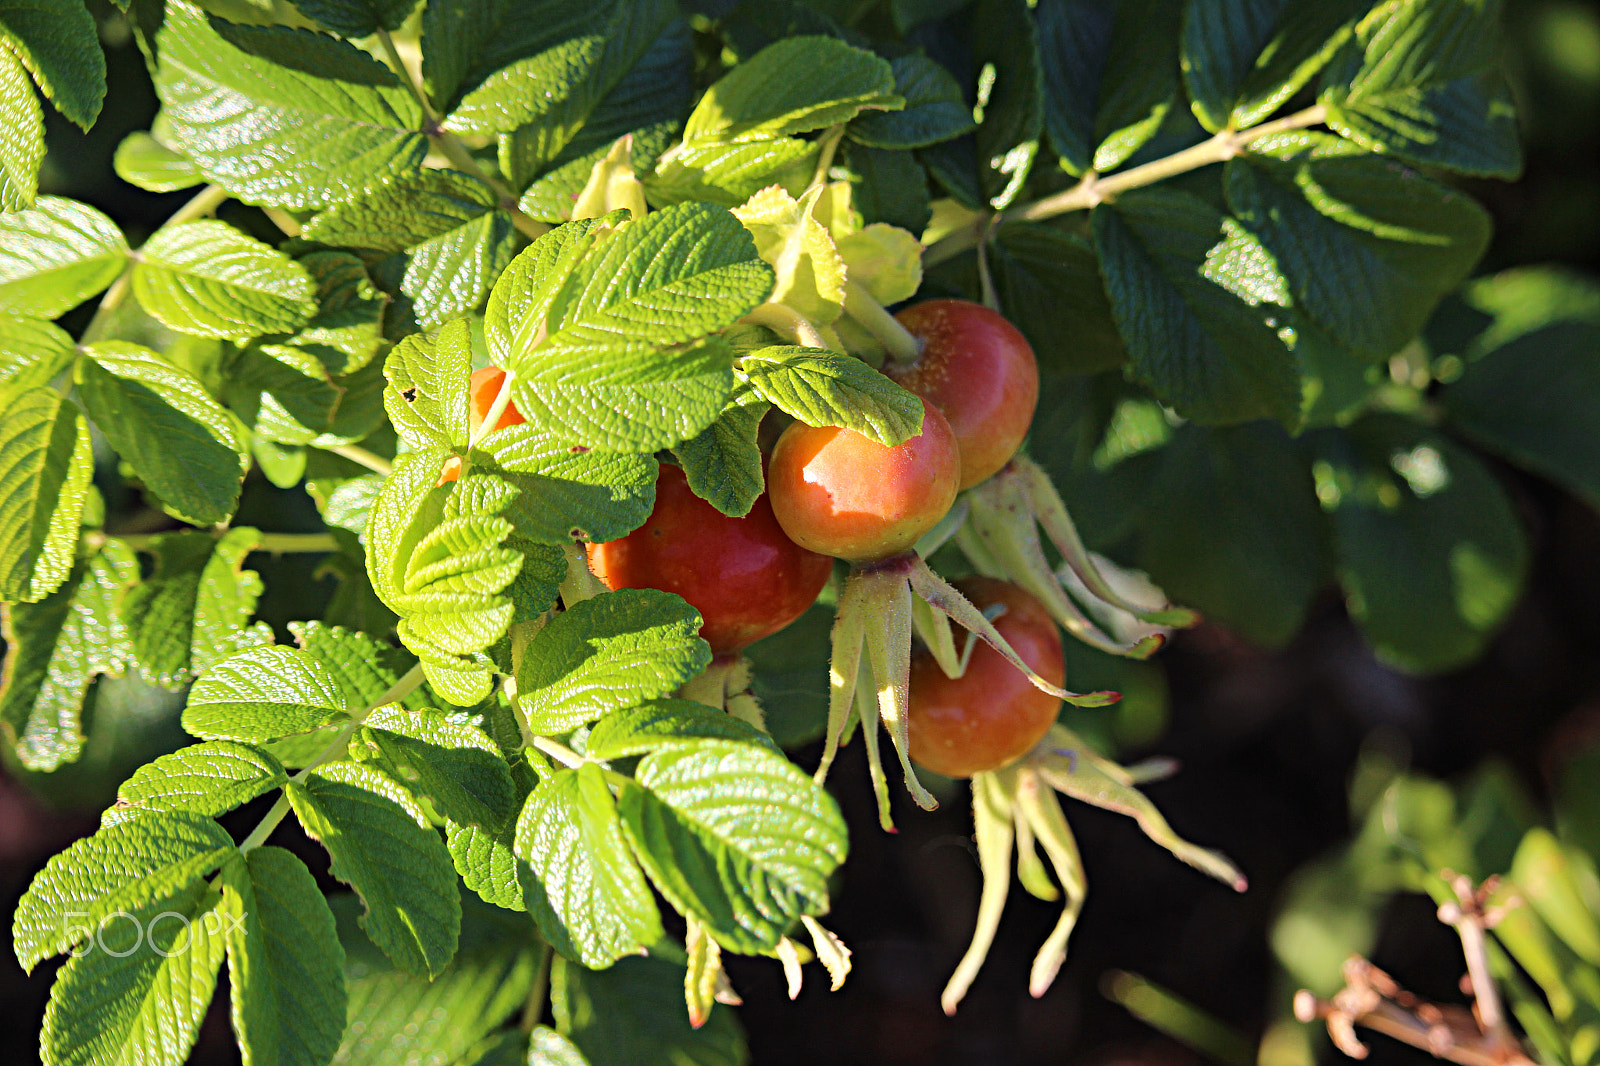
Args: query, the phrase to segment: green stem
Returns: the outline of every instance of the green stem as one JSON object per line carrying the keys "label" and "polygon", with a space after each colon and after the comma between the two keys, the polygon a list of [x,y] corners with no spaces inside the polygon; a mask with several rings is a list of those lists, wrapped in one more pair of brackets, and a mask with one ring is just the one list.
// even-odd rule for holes
{"label": "green stem", "polygon": [[[350,739],[368,716],[377,708],[399,701],[419,687],[426,680],[420,661],[388,689],[354,716],[330,741],[318,755],[289,779],[292,784],[299,784],[317,767],[335,759],[347,750]],[[251,850],[262,845],[290,810],[288,796],[282,794],[263,819],[238,847],[241,852]]]}
{"label": "green stem", "polygon": [[389,461],[364,448],[353,445],[339,445],[331,447],[326,450],[344,457],[377,473],[387,476],[393,472],[393,464]]}
{"label": "green stem", "polygon": [[845,128],[843,124],[838,124],[828,130],[821,139],[821,149],[817,165],[814,171],[813,178],[808,188],[812,188],[825,183],[839,144],[844,134]]}
{"label": "green stem", "polygon": [[824,349],[829,347],[816,325],[799,312],[783,304],[767,302],[759,305],[740,320],[745,323],[765,327],[803,346]]}
{"label": "green stem", "polygon": [[921,353],[922,342],[908,331],[858,282],[847,279],[844,311],[881,343],[896,363],[914,363]]}
{"label": "green stem", "polygon": [[531,746],[553,758],[558,762],[569,768],[575,768],[584,764],[587,760],[581,755],[569,747],[551,738],[540,735],[534,735],[531,742]]}
{"label": "green stem", "polygon": [[217,208],[231,197],[231,193],[217,184],[213,184],[205,187],[167,220],[165,226],[177,225],[212,214]]}
{"label": "green stem", "polygon": [[[254,549],[275,554],[298,553],[331,553],[339,550],[339,544],[330,533],[268,533],[261,535],[259,545]],[[119,535],[97,531],[83,534],[83,544],[92,551],[97,551],[109,540],[116,540],[135,551],[151,551],[166,533]]]}
{"label": "green stem", "polygon": [[[1315,105],[1283,118],[1244,130],[1225,129],[1207,140],[1171,155],[1131,169],[1104,176],[1090,171],[1077,186],[1001,213],[998,221],[1039,221],[1075,211],[1089,209],[1130,190],[1147,186],[1205,166],[1230,160],[1250,144],[1267,136],[1317,125],[1326,120],[1326,107]],[[925,268],[946,260],[976,245],[986,231],[986,227],[965,227],[930,246],[924,253],[923,262]]]}

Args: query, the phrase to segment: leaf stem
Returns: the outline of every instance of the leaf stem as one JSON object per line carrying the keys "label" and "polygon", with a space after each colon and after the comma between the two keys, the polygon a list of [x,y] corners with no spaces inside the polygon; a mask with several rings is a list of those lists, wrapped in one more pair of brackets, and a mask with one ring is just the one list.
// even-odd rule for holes
{"label": "leaf stem", "polygon": [[326,449],[331,452],[342,456],[377,473],[387,476],[393,472],[393,463],[364,448],[351,444],[334,446]]}
{"label": "leaf stem", "polygon": [[179,225],[211,214],[233,195],[218,184],[210,184],[201,190],[168,219],[164,226]]}
{"label": "leaf stem", "polygon": [[573,768],[579,767],[587,761],[584,757],[569,747],[551,738],[540,735],[533,735],[531,742],[531,746],[555,759],[566,767]]}
{"label": "leaf stem", "polygon": [[[422,685],[425,679],[422,664],[418,662],[388,689],[360,711],[335,735],[318,755],[290,778],[290,783],[299,784],[317,767],[333,760],[346,750],[350,739],[368,716],[377,708],[399,701]],[[242,853],[262,845],[289,812],[290,804],[286,794],[280,796],[271,809],[238,847]]]}
{"label": "leaf stem", "polygon": [[[1075,211],[1089,209],[1133,189],[1144,187],[1205,166],[1230,160],[1250,144],[1267,136],[1317,125],[1326,120],[1326,107],[1319,104],[1276,120],[1244,130],[1225,129],[1205,141],[1158,160],[1105,176],[1090,171],[1073,187],[995,215],[997,221],[1039,221]],[[971,226],[962,228],[937,242],[924,252],[923,263],[925,268],[946,260],[976,245],[988,231],[988,227]]]}
{"label": "leaf stem", "polygon": [[839,144],[845,132],[845,124],[837,124],[829,129],[820,140],[821,148],[819,157],[809,189],[825,183]]}
{"label": "leaf stem", "polygon": [[818,327],[801,313],[783,304],[769,302],[759,305],[740,320],[745,323],[765,327],[804,346],[822,349],[829,348]]}
{"label": "leaf stem", "polygon": [[[331,534],[321,533],[261,533],[256,550],[275,554],[298,553],[331,553],[339,550],[338,544]],[[152,551],[164,533],[120,535],[96,531],[83,534],[82,542],[90,551],[97,551],[108,541],[115,540],[135,551]]]}
{"label": "leaf stem", "polygon": [[921,354],[922,342],[902,326],[858,281],[847,278],[844,311],[883,345],[895,362],[906,364],[913,363]]}

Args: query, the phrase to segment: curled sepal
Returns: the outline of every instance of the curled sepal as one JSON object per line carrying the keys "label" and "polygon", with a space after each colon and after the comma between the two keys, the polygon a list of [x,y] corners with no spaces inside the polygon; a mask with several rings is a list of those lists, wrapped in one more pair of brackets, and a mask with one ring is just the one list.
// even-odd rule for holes
{"label": "curled sepal", "polygon": [[684,684],[676,693],[677,698],[693,701],[725,712],[767,733],[763,707],[751,688],[754,676],[752,663],[741,654],[716,655],[707,668]]}
{"label": "curled sepal", "polygon": [[576,220],[602,217],[615,210],[627,209],[635,220],[644,217],[647,209],[643,186],[635,174],[631,162],[634,138],[631,133],[618,138],[607,153],[592,168],[587,182],[574,203],[571,218]]}
{"label": "curled sepal", "polygon": [[912,591],[904,572],[892,569],[852,574],[849,580],[869,583],[868,594],[879,612],[875,621],[866,628],[865,640],[877,692],[878,713],[895,748],[902,766],[906,786],[919,806],[926,810],[937,810],[938,802],[918,779],[909,757],[909,701],[912,616]]}
{"label": "curled sepal", "polygon": [[1218,852],[1192,844],[1179,837],[1149,799],[1134,786],[1134,774],[1096,753],[1075,734],[1058,723],[1027,758],[1027,763],[1053,788],[1079,800],[1133,817],[1147,836],[1181,860],[1241,892],[1247,888],[1247,880],[1234,864]]}
{"label": "curled sepal", "polygon": [[872,690],[868,684],[862,684],[857,687],[855,694],[856,719],[859,721],[869,768],[869,777],[874,793],[880,825],[887,832],[897,832],[892,820],[886,780],[878,744],[878,718]]}
{"label": "curled sepal", "polygon": [[720,947],[703,924],[690,915],[687,919],[685,942],[687,961],[685,976],[685,999],[692,1028],[699,1029],[708,1021],[713,1006],[718,1000],[718,990],[728,983],[722,963]]}
{"label": "curled sepal", "polygon": [[1014,767],[993,772],[976,774],[972,781],[975,838],[983,881],[975,929],[971,943],[939,998],[946,1015],[952,1015],[974,980],[993,942],[1010,887],[1012,850],[1015,836],[1013,818],[1018,772]]}
{"label": "curled sepal", "polygon": [[797,999],[803,987],[802,954],[803,949],[794,941],[786,937],[778,943],[775,953],[784,970],[787,994],[791,1000]]}
{"label": "curled sepal", "polygon": [[860,671],[864,632],[867,620],[862,588],[854,582],[847,582],[841,594],[832,632],[829,678],[830,692],[824,751],[814,779],[820,784],[825,781],[848,725]]}
{"label": "curled sepal", "polygon": [[1104,602],[1129,613],[1146,624],[1175,628],[1186,628],[1199,623],[1200,615],[1191,609],[1171,606],[1154,609],[1137,605],[1121,594],[1106,579],[1084,545],[1064,504],[1044,470],[1025,456],[1018,455],[1001,475],[1009,474],[1017,478],[1039,524],[1072,571],[1090,592]]}
{"label": "curled sepal", "polygon": [[932,571],[921,558],[913,555],[910,562],[909,577],[911,590],[953,621],[977,635],[1025,674],[1036,688],[1080,707],[1105,706],[1120,699],[1120,693],[1109,691],[1086,693],[1073,693],[1052,684],[1037,674],[1011,646],[982,612],[951,585]]}
{"label": "curled sepal", "polygon": [[[1024,769],[1019,772],[1016,811],[1020,876],[1025,852],[1032,852],[1031,842],[1035,840],[1048,857],[1065,894],[1065,903],[1061,917],[1035,957],[1030,973],[1029,992],[1036,998],[1042,996],[1053,981],[1065,959],[1068,941],[1079,917],[1086,894],[1086,882],[1082,861],[1073,835],[1062,813],[1057,795],[1031,770]],[[1029,844],[1024,844],[1025,828]]]}
{"label": "curled sepal", "polygon": [[813,947],[818,958],[830,975],[830,991],[838,991],[843,985],[851,969],[851,951],[841,938],[821,925],[816,919],[809,915],[802,915],[801,920],[812,939]]}

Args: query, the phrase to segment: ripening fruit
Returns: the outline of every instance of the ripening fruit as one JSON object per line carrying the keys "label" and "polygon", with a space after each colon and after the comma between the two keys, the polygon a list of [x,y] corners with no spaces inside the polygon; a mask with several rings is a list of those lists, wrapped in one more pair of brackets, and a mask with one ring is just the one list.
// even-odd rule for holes
{"label": "ripening fruit", "polygon": [[[1034,687],[1025,675],[985,643],[975,646],[965,673],[958,679],[949,678],[925,649],[916,649],[912,661],[908,720],[910,758],[919,765],[948,777],[966,777],[1010,764],[1032,749],[1055,721],[1062,701]],[[1064,683],[1063,649],[1056,625],[1040,601],[1018,586],[991,578],[973,577],[955,584],[980,610],[1002,602],[1007,609],[994,620],[995,627],[1037,673],[1058,687]]]}
{"label": "ripening fruit", "polygon": [[663,464],[657,479],[655,508],[642,526],[619,540],[586,546],[589,568],[610,588],[654,588],[678,594],[698,610],[704,621],[700,633],[717,655],[734,652],[790,624],[813,603],[832,571],[832,559],[796,545],[778,525],[766,494],[760,495],[746,517],[729,517],[693,493],[680,467]]}
{"label": "ripening fruit", "polygon": [[[485,416],[493,405],[506,374],[499,366],[489,366],[473,371],[469,384],[468,407],[469,439],[478,437]],[[526,422],[513,403],[508,403],[488,433]],[[459,479],[462,464],[459,457],[451,457],[443,467],[439,485]]]}
{"label": "ripening fruit", "polygon": [[781,435],[773,451],[767,474],[768,490],[777,521],[792,540],[814,551],[859,563],[882,560],[907,550],[947,513],[954,500],[960,476],[960,459],[956,439],[944,417],[924,398],[924,418],[921,433],[897,446],[887,447],[853,431],[836,427],[813,427],[796,421]]}
{"label": "ripening fruit", "polygon": [[1014,456],[1026,435],[1038,400],[1039,380],[1035,355],[1023,335],[1004,317],[982,305],[958,299],[937,299],[918,303],[897,313],[896,319],[924,344],[919,357],[909,365],[887,361],[882,372],[910,391],[927,399],[945,415],[959,444],[962,471],[959,488],[966,489],[992,476]]}

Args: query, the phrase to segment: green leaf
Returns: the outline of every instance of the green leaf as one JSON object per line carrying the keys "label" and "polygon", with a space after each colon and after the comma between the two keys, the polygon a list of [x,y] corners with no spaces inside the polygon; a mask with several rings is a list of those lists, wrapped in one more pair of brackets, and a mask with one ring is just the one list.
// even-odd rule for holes
{"label": "green leaf", "polygon": [[0,130],[0,212],[14,212],[34,207],[38,187],[38,172],[45,150],[43,114],[21,60],[14,54],[0,36],[0,107],[10,119]]}
{"label": "green leaf", "polygon": [[478,178],[453,170],[422,170],[400,176],[350,202],[335,205],[312,220],[302,233],[307,240],[390,255],[376,267],[379,275],[397,274],[399,291],[410,299],[414,316],[423,329],[433,329],[450,318],[476,309],[512,257],[514,236],[510,213],[499,208],[496,193]]}
{"label": "green leaf", "polygon": [[684,141],[713,140],[729,143],[796,134],[850,121],[865,109],[899,109],[905,102],[896,94],[894,74],[890,64],[871,53],[826,36],[788,37],[763,49],[713,84],[697,105],[684,130]]}
{"label": "green leaf", "polygon": [[1225,178],[1229,202],[1241,222],[1259,239],[1289,282],[1295,301],[1337,340],[1374,358],[1399,350],[1419,332],[1441,297],[1461,283],[1486,248],[1491,229],[1487,213],[1466,195],[1430,181],[1396,163],[1374,157],[1354,145],[1327,135],[1304,133],[1262,138],[1228,166]]}
{"label": "green leaf", "polygon": [[360,737],[400,770],[403,783],[429,800],[435,812],[460,825],[477,825],[492,829],[501,826],[514,810],[514,789],[509,767],[494,741],[477,726],[434,710],[411,711],[386,707],[373,712],[365,721]]}
{"label": "green leaf", "polygon": [[882,149],[906,149],[922,147],[959,136],[976,128],[971,112],[954,77],[939,63],[923,56],[911,55],[894,59],[891,65],[895,81],[895,93],[905,99],[904,109],[899,111],[869,111],[858,116],[849,124],[848,135],[859,143]]}
{"label": "green leaf", "polygon": [[9,647],[0,680],[0,725],[22,764],[33,770],[52,770],[79,757],[84,741],[82,711],[90,684],[98,674],[119,674],[134,657],[127,633],[116,610],[124,590],[138,579],[138,561],[120,541],[110,540],[92,558],[79,562],[70,580],[40,602],[0,608],[0,632]]}
{"label": "green leaf", "polygon": [[94,18],[85,7],[77,3],[62,4],[53,0],[3,0],[0,4],[0,43],[12,49],[45,94],[63,115],[87,132],[98,116],[106,90],[106,66]]}
{"label": "green leaf", "polygon": [[233,1024],[245,1066],[325,1066],[337,1048],[346,1022],[347,991],[342,972],[345,957],[328,904],[302,861],[281,848],[266,846],[254,849],[224,869],[224,913],[230,921],[227,940]]}
{"label": "green leaf", "polygon": [[776,279],[769,301],[787,306],[818,325],[830,324],[842,315],[846,292],[846,266],[832,235],[814,213],[825,188],[816,185],[798,201],[777,185],[761,190],[733,212],[752,235],[762,259],[774,267]]}
{"label": "green leaf", "polygon": [[669,1062],[677,1066],[745,1066],[748,1054],[736,1017],[730,1010],[714,1010],[703,1028],[691,1029],[684,1005],[683,964],[658,958],[628,958],[603,971],[592,971],[558,958],[551,971],[551,1004],[557,1028],[579,1048],[586,1059],[585,1066],[633,1066],[645,1062]]}
{"label": "green leaf", "polygon": [[752,744],[781,755],[771,737],[756,727],[727,713],[689,700],[675,699],[648,700],[635,707],[614,711],[602,717],[589,734],[584,750],[586,757],[605,761],[645,754],[658,750],[698,746],[699,741],[707,739]]}
{"label": "green leaf", "polygon": [[1246,128],[1266,118],[1308,82],[1348,38],[1356,20],[1371,5],[1365,0],[1224,0],[1220,3],[1191,0],[1185,10],[1181,57],[1183,76],[1193,113],[1209,133],[1225,128]]}
{"label": "green leaf", "polygon": [[460,449],[468,443],[468,408],[467,387],[471,369],[471,329],[465,319],[450,322],[433,337],[412,333],[390,351],[383,368],[387,386],[384,393],[385,408],[399,437],[414,447],[443,446]]}
{"label": "green leaf", "polygon": [[249,451],[232,415],[208,394],[199,381],[146,348],[118,340],[88,346],[78,367],[78,389],[89,414],[108,441],[172,513],[195,524],[208,525],[226,520],[236,508],[242,480],[249,466]]}
{"label": "green leaf", "polygon": [[13,392],[49,385],[70,366],[76,355],[76,346],[71,336],[53,323],[45,320],[0,312],[0,387],[6,387]]}
{"label": "green leaf", "polygon": [[349,991],[349,1023],[334,1061],[342,1066],[391,1066],[395,1063],[462,1066],[487,1063],[474,1050],[486,1036],[497,1031],[527,1004],[540,968],[540,951],[536,948],[531,926],[525,921],[472,908],[464,916],[460,949],[452,963],[431,981],[394,970],[355,927],[351,907],[337,907],[341,936],[347,951],[345,975]]}
{"label": "green leaf", "polygon": [[1180,96],[1178,56],[1183,5],[1167,0],[1124,0],[1116,5],[1095,114],[1093,168],[1103,172],[1119,167],[1155,135]]}
{"label": "green leaf", "polygon": [[243,652],[214,667],[193,685],[183,717],[184,728],[197,737],[257,742],[311,730],[348,714],[352,708],[337,679],[319,660],[301,650],[278,646],[265,646]]}
{"label": "green leaf", "polygon": [[246,557],[260,542],[260,533],[251,527],[236,527],[219,539],[194,530],[165,535],[151,547],[157,558],[155,574],[128,593],[121,611],[142,673],[153,682],[175,688],[246,647],[267,642],[257,627],[245,627],[263,587],[256,572],[241,570]]}
{"label": "green leaf", "polygon": [[0,215],[0,310],[42,318],[53,318],[102,291],[122,272],[129,249],[121,232],[108,216],[89,206],[60,197],[40,196],[31,209]]}
{"label": "green leaf", "polygon": [[1181,427],[1157,455],[1159,467],[1142,498],[1145,506],[1136,523],[1141,537],[1136,561],[1173,601],[1190,605],[1257,644],[1281,648],[1298,632],[1311,602],[1329,572],[1327,536],[1307,459],[1280,429],[1266,422],[1210,432],[1193,426]]}
{"label": "green leaf", "polygon": [[535,1027],[530,1035],[528,1066],[591,1066],[574,1044],[553,1029],[541,1025]]}
{"label": "green leaf", "polygon": [[1,395],[7,408],[0,420],[0,484],[5,488],[0,500],[0,602],[37,602],[61,586],[72,570],[74,550],[93,465],[88,427],[77,407],[49,388],[36,388],[18,393],[8,389]]}
{"label": "green leaf", "polygon": [[661,747],[645,757],[634,772],[639,788],[624,788],[617,805],[630,841],[653,882],[678,910],[703,922],[720,944],[741,952],[770,952],[802,914],[824,914],[828,908],[828,876],[844,858],[847,847],[846,826],[832,798],[786,758],[766,747],[704,738],[698,744]]}
{"label": "green leaf", "polygon": [[107,826],[52,858],[34,878],[16,908],[13,925],[14,950],[19,961],[28,972],[41,960],[66,951],[94,933],[103,919],[122,910],[134,909],[170,896],[220,867],[236,851],[229,835],[208,818],[179,813],[153,813]]}
{"label": "green leaf", "polygon": [[[386,605],[402,617],[397,630],[403,643],[421,659],[437,689],[434,671],[466,669],[483,676],[471,688],[487,683],[487,675],[469,658],[499,640],[513,619],[514,606],[502,593],[523,567],[523,554],[504,545],[515,527],[502,515],[518,491],[497,477],[473,472],[450,484],[438,483],[446,453],[429,449],[403,455],[383,487],[367,523],[367,570],[374,589]],[[453,696],[467,697],[466,688],[453,690]],[[464,703],[476,703],[485,693],[479,692]]]}
{"label": "green leaf", "polygon": [[[707,336],[729,325],[764,300],[772,288],[772,271],[758,257],[750,235],[727,210],[705,204],[680,204],[629,223],[587,255],[582,254],[597,227],[562,228],[534,243],[503,275],[491,297],[485,328],[492,358],[516,374],[512,399],[529,423],[555,436],[592,449],[646,453],[691,437],[714,421],[734,386],[727,347]],[[543,270],[538,288],[524,292],[534,270]]]}
{"label": "green leaf", "polygon": [[812,426],[842,426],[886,446],[898,445],[921,432],[922,401],[858,359],[825,350],[791,346],[773,346],[742,355],[737,366],[756,393],[795,418]]}
{"label": "green leaf", "polygon": [[132,276],[134,294],[147,311],[170,328],[192,334],[242,340],[265,333],[290,332],[303,325],[316,310],[314,284],[304,268],[284,254],[217,220],[200,220],[161,228],[142,248]]}
{"label": "green leaf", "polygon": [[980,123],[975,134],[979,173],[987,202],[997,210],[1009,206],[1021,192],[1035,158],[1043,130],[1044,108],[1043,70],[1038,32],[1025,0],[981,0],[972,19],[973,63],[981,69],[976,114]]}
{"label": "green leaf", "polygon": [[[284,341],[314,353],[333,375],[353,375],[372,363],[382,343],[382,325],[389,297],[375,288],[360,258],[350,253],[330,250],[312,250],[298,255],[297,260],[312,277],[317,287],[317,310],[311,320]],[[348,391],[353,382],[347,377],[341,384]]]}
{"label": "green leaf", "polygon": [[447,844],[456,869],[464,884],[488,903],[512,911],[526,911],[528,894],[539,891],[526,864],[519,861],[514,852],[514,825],[492,832],[475,826],[446,823]]}
{"label": "green leaf", "polygon": [[1593,398],[1600,394],[1600,369],[1592,356],[1600,347],[1600,295],[1593,283],[1549,268],[1521,268],[1471,282],[1463,294],[1469,309],[1457,311],[1458,316],[1491,315],[1494,322],[1458,354],[1468,359],[1463,374],[1442,393],[1448,424],[1488,449],[1565,486],[1596,506],[1600,504],[1600,427]]}
{"label": "green leaf", "polygon": [[417,0],[293,0],[295,6],[305,15],[339,36],[347,38],[360,38],[369,36],[381,29],[391,31],[399,29],[415,5]]}
{"label": "green leaf", "polygon": [[849,146],[847,153],[854,205],[867,224],[886,223],[920,235],[931,220],[930,196],[926,172],[910,152],[878,150],[860,144]]}
{"label": "green leaf", "polygon": [[594,720],[609,711],[667,695],[710,663],[710,648],[697,635],[701,622],[698,611],[674,594],[648,589],[622,589],[576,603],[556,617],[538,633],[517,670],[518,691],[528,713],[530,728],[543,735],[562,734]]}
{"label": "green leaf", "polygon": [[430,96],[446,114],[453,110],[465,92],[482,84],[490,75],[522,59],[536,56],[567,39],[579,37],[613,13],[613,0],[602,0],[599,4],[562,0],[448,0],[425,7],[422,18],[423,77]]}
{"label": "green leaf", "polygon": [[1343,432],[1329,431],[1319,437],[1318,493],[1332,520],[1339,574],[1351,615],[1381,658],[1413,673],[1432,673],[1459,667],[1477,657],[1519,598],[1529,565],[1528,543],[1511,503],[1491,473],[1463,447],[1397,416],[1372,415]]}
{"label": "green leaf", "polygon": [[180,1066],[187,1060],[213,992],[225,951],[223,897],[198,882],[178,894],[108,920],[99,933],[99,944],[68,961],[56,978],[40,1035],[41,1058],[46,1062],[66,1066]]}
{"label": "green leaf", "polygon": [[604,771],[588,762],[575,769],[562,769],[539,783],[530,794],[516,825],[515,854],[530,864],[538,880],[528,888],[528,907],[543,935],[559,953],[592,968],[604,968],[625,955],[642,953],[663,936],[656,906],[642,872],[628,850]]}
{"label": "green leaf", "polygon": [[[372,84],[371,59],[352,46],[324,39],[322,50],[333,54],[319,76],[282,65],[237,46],[221,33],[232,25],[207,15],[187,0],[170,0],[158,38],[160,59],[155,84],[176,143],[181,143],[208,178],[249,202],[289,208],[317,207],[349,199],[371,184],[417,168],[427,150],[419,105],[403,88]],[[292,53],[316,41],[316,34],[273,26],[258,35]],[[347,80],[333,80],[331,73],[342,73]]]}
{"label": "green leaf", "polygon": [[1094,209],[1093,236],[1116,324],[1127,346],[1132,372],[1180,415],[1205,423],[1228,423],[1270,416],[1292,424],[1299,416],[1300,382],[1291,353],[1260,311],[1235,294],[1252,271],[1260,267],[1259,257],[1231,257],[1228,220],[1208,204],[1186,193],[1167,190],[1141,190],[1119,198],[1115,206]]}
{"label": "green leaf", "polygon": [[[289,628],[301,650],[327,668],[347,695],[352,706],[379,706],[379,700],[414,666],[414,659],[405,650],[361,632],[317,621],[289,623]],[[417,692],[406,697],[401,705],[414,710],[428,706],[425,694]]]}
{"label": "green leaf", "polygon": [[507,513],[516,525],[517,535],[538,544],[566,544],[578,540],[600,543],[620,538],[642,524],[654,506],[657,465],[651,456],[592,451],[561,441],[526,424],[498,431],[482,443],[495,472],[521,491]]}
{"label": "green leaf", "polygon": [[205,177],[190,159],[164,144],[151,133],[143,131],[134,131],[126,136],[118,146],[113,159],[114,172],[124,181],[150,192],[168,192],[186,189],[205,182]]}
{"label": "green leaf", "polygon": [[602,25],[590,24],[588,33],[567,38],[537,53],[516,60],[487,76],[477,87],[466,93],[443,125],[452,132],[470,134],[506,133],[538,120],[558,105],[589,77],[601,61],[606,45]]}
{"label": "green leaf", "polygon": [[179,811],[210,817],[218,816],[283,786],[288,778],[283,766],[272,756],[259,749],[227,740],[188,746],[140,767],[118,790],[118,807],[164,812]]}
{"label": "green leaf", "polygon": [[333,875],[355,888],[367,906],[361,927],[403,970],[432,977],[438,975],[456,952],[461,914],[453,866],[442,841],[404,787],[373,768],[347,761],[321,765],[300,783],[292,782],[284,789],[305,831],[329,850]]}
{"label": "green leaf", "polygon": [[1324,74],[1319,101],[1328,108],[1327,125],[1371,151],[1390,152],[1413,163],[1514,180],[1522,169],[1514,109],[1501,70],[1500,4],[1492,0],[1420,0],[1414,3],[1377,5],[1356,27],[1353,41],[1335,57]]}
{"label": "green leaf", "polygon": [[758,428],[770,405],[751,392],[741,390],[711,425],[692,438],[674,446],[673,452],[683,469],[692,491],[727,515],[738,517],[746,515],[764,490],[762,454],[757,443]]}
{"label": "green leaf", "polygon": [[1040,45],[1044,95],[1044,126],[1063,169],[1074,175],[1081,175],[1094,165],[1095,150],[1099,143],[1095,135],[1095,111],[1112,31],[1112,4],[1106,0],[1038,0],[1034,12]]}

